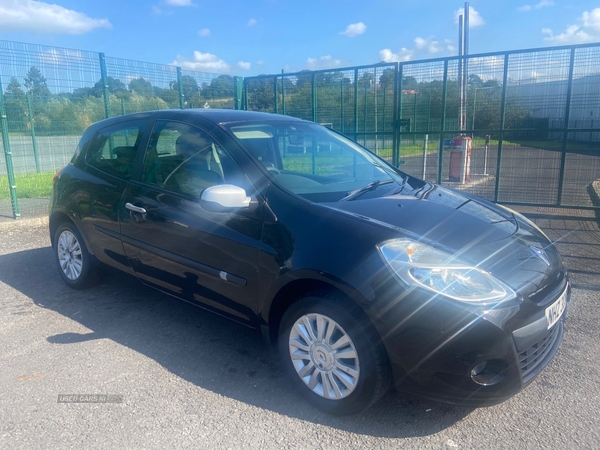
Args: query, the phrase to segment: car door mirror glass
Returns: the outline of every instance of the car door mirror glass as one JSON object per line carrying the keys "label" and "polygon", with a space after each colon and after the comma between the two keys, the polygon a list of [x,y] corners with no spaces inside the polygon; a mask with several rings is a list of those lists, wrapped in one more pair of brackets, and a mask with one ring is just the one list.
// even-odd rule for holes
{"label": "car door mirror glass", "polygon": [[204,190],[201,195],[201,200],[203,201],[215,203],[225,208],[245,208],[249,207],[251,200],[247,195],[243,188],[229,184],[218,185],[212,186]]}
{"label": "car door mirror glass", "polygon": [[304,144],[304,137],[302,133],[293,133],[288,136],[290,145],[296,146],[300,146]]}

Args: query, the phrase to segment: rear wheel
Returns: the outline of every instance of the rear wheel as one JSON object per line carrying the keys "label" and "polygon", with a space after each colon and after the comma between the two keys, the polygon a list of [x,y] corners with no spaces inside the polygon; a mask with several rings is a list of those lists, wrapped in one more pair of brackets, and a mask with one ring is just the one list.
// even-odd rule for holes
{"label": "rear wheel", "polygon": [[90,285],[93,280],[93,261],[77,228],[71,222],[65,222],[58,227],[54,237],[54,251],[60,275],[67,285],[75,289],[81,289]]}
{"label": "rear wheel", "polygon": [[343,415],[357,413],[367,408],[377,401],[389,388],[389,373],[387,357],[378,335],[363,313],[356,308],[349,308],[348,303],[336,297],[316,294],[306,297],[293,304],[284,315],[280,329],[279,346],[284,365],[287,371],[306,398],[317,407],[329,413]]}

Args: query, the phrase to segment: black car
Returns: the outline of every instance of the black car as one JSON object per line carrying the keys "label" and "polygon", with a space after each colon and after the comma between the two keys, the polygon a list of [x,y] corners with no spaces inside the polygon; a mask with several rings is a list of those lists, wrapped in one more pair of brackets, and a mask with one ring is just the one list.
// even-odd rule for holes
{"label": "black car", "polygon": [[521,390],[549,363],[560,345],[570,288],[567,273],[555,247],[533,223],[517,213],[481,199],[411,177],[335,131],[313,123],[289,117],[255,112],[215,110],[167,110],[119,116],[88,127],[71,161],[55,178],[51,203],[50,233],[61,276],[72,288],[83,288],[96,276],[98,262],[130,273],[146,284],[257,329],[279,347],[283,363],[305,396],[323,410],[338,414],[356,413],[373,404],[394,384],[399,390],[444,402],[475,406],[499,403]]}

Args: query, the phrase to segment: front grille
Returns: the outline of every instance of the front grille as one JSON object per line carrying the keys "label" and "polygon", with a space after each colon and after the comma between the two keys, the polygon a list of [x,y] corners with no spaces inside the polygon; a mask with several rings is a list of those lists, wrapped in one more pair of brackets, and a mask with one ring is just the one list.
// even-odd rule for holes
{"label": "front grille", "polygon": [[523,352],[519,353],[520,365],[524,383],[528,382],[534,377],[547,365],[558,348],[563,334],[563,320],[561,319],[552,327],[542,339]]}

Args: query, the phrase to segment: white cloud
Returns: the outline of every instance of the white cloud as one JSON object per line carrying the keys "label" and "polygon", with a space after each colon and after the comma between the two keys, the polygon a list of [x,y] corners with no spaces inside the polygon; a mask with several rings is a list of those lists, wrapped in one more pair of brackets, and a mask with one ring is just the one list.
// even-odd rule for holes
{"label": "white cloud", "polygon": [[522,12],[527,12],[533,10],[537,10],[541,9],[545,7],[553,6],[554,2],[550,0],[541,0],[541,1],[534,5],[530,5],[528,4],[521,6],[517,8],[517,11]]}
{"label": "white cloud", "polygon": [[367,26],[362,22],[357,22],[359,23],[354,23],[347,26],[345,31],[338,33],[340,34],[350,38],[360,35],[364,34],[367,30]]}
{"label": "white cloud", "polygon": [[194,6],[194,5],[191,0],[164,0],[163,3],[169,6]]}
{"label": "white cloud", "polygon": [[591,35],[577,25],[569,25],[564,32],[557,35],[555,35],[551,29],[543,28],[542,33],[548,35],[543,39],[548,42],[560,44],[576,44],[592,42],[598,39]]}
{"label": "white cloud", "polygon": [[194,51],[193,56],[189,58],[178,55],[176,59],[172,62],[172,65],[180,66],[182,69],[206,72],[229,72],[231,69],[229,65],[225,61],[210,53],[203,53],[199,51]]}
{"label": "white cloud", "polygon": [[[469,28],[473,28],[483,26],[485,23],[484,19],[481,16],[472,6],[469,6]],[[455,17],[455,24],[458,25],[460,15],[464,15],[464,7],[459,9],[454,13]]]}
{"label": "white cloud", "polygon": [[237,64],[238,67],[242,70],[250,70],[251,68],[251,63],[249,62],[239,61]]}
{"label": "white cloud", "polygon": [[456,47],[453,41],[449,39],[444,39],[443,42],[437,40],[432,36],[427,38],[417,37],[414,40],[414,48],[402,48],[396,54],[389,48],[384,49],[379,52],[379,60],[385,62],[400,62],[412,60],[416,56],[424,54],[428,55],[443,54],[456,54]]}
{"label": "white cloud", "polygon": [[67,64],[75,62],[80,62],[84,60],[84,56],[82,52],[78,50],[66,49],[60,49],[60,51],[55,49],[50,49],[52,50],[42,52],[40,55],[40,59],[45,63],[50,64]]}
{"label": "white cloud", "polygon": [[596,8],[590,12],[585,11],[582,15],[582,20],[584,27],[592,28],[600,31],[600,8]]}
{"label": "white cloud", "polygon": [[256,65],[261,66],[266,64],[266,61],[262,60],[260,60],[256,62]]}
{"label": "white cloud", "polygon": [[423,50],[430,54],[434,54],[445,51],[452,53],[456,50],[453,42],[449,39],[445,39],[443,43],[436,40],[431,36],[427,38],[416,37],[414,41],[415,43],[415,49],[419,50]]}
{"label": "white cloud", "polygon": [[307,69],[312,70],[327,69],[331,68],[340,67],[342,63],[342,59],[336,59],[329,55],[318,58],[308,58],[305,65]]}
{"label": "white cloud", "polygon": [[258,21],[256,19],[252,18],[247,22],[247,26],[249,27],[257,25]]}
{"label": "white cloud", "polygon": [[61,6],[33,0],[0,0],[0,30],[6,31],[28,32],[54,34],[68,34],[77,35],[86,33],[98,28],[111,28],[112,26],[107,19],[92,19],[83,13],[65,8]]}
{"label": "white cloud", "polygon": [[389,49],[384,49],[379,52],[379,59],[384,62],[400,62],[407,61],[411,60],[412,56],[413,56],[414,50],[410,50],[403,47],[398,53],[394,53]]}
{"label": "white cloud", "polygon": [[210,29],[206,28],[205,28],[198,30],[198,35],[202,37],[206,37],[210,35],[211,33]]}
{"label": "white cloud", "polygon": [[600,41],[600,8],[594,8],[591,12],[585,11],[578,20],[578,24],[574,24],[568,25],[564,32],[557,35],[554,34],[553,30],[546,28],[542,29],[542,33],[548,36],[544,37],[544,41],[556,44],[576,44]]}

